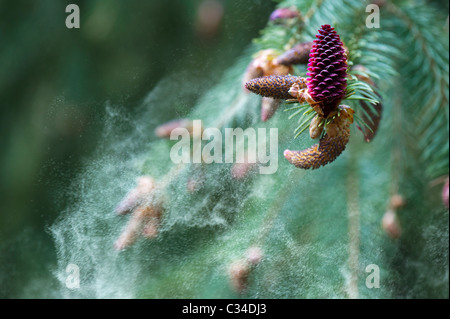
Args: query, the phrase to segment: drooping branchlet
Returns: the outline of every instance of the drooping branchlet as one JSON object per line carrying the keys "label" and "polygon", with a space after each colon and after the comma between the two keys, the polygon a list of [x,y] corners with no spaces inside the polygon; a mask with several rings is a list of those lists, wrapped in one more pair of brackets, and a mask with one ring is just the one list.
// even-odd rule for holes
{"label": "drooping branchlet", "polygon": [[[361,115],[361,120],[368,126],[356,127],[363,133],[365,141],[368,143],[372,141],[376,134],[378,130],[382,115],[383,107],[381,102],[374,104],[370,105],[365,100],[360,100],[359,103],[362,110]],[[352,72],[356,72],[355,76],[359,80],[364,82],[370,85],[374,88],[376,88],[375,84],[372,80],[367,74],[368,71],[367,68],[361,65],[356,65],[351,68]],[[379,101],[381,101],[381,97],[376,91],[375,93],[378,97]]]}
{"label": "drooping branchlet", "polygon": [[381,119],[382,110],[383,108],[382,103],[377,103],[371,106],[368,105],[368,102],[361,100],[359,102],[360,106],[363,111],[361,117],[362,121],[369,127],[363,126],[357,126],[358,129],[363,133],[365,142],[370,143],[376,135]]}

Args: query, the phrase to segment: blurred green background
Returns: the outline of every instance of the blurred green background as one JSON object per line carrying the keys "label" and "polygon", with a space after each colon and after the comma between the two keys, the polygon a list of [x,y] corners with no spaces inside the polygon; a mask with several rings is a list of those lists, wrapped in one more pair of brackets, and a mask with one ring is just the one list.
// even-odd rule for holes
{"label": "blurred green background", "polygon": [[[59,190],[67,186],[79,172],[82,164],[97,147],[102,129],[106,103],[120,105],[132,112],[163,76],[182,70],[193,73],[204,80],[205,91],[219,79],[222,73],[248,46],[266,24],[271,11],[275,8],[275,2],[267,0],[212,1],[194,0],[177,0],[121,1],[117,0],[63,1],[48,0],[28,1],[11,1],[1,0],[0,5],[0,93],[1,98],[0,149],[0,298],[58,297],[48,292],[57,284],[50,271],[56,262],[53,242],[46,230],[68,203],[58,197]],[[77,4],[80,9],[81,29],[68,29],[65,25],[66,16],[65,7],[71,3]],[[193,105],[202,92],[186,96],[185,105]],[[32,280],[41,280],[42,284],[27,288]]]}

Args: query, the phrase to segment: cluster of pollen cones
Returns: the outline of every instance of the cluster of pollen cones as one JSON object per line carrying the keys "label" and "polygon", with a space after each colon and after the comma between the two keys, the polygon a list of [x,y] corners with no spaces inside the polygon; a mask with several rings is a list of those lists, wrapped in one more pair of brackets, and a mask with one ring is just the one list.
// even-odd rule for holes
{"label": "cluster of pollen cones", "polygon": [[[319,143],[306,150],[298,151],[285,150],[284,155],[289,162],[299,168],[308,169],[315,169],[334,161],[344,150],[349,140],[350,126],[353,122],[353,111],[350,107],[340,104],[346,94],[347,82],[347,54],[343,44],[335,30],[329,25],[323,25],[319,30],[315,40],[311,42],[300,43],[281,55],[275,56],[275,52],[270,52],[269,59],[267,50],[259,54],[250,64],[244,77],[244,88],[263,97],[261,112],[262,120],[266,121],[271,117],[279,106],[282,100],[295,101],[309,104],[317,114],[310,126],[310,134],[313,139],[322,136]],[[290,75],[292,64],[308,63],[308,78]]]}

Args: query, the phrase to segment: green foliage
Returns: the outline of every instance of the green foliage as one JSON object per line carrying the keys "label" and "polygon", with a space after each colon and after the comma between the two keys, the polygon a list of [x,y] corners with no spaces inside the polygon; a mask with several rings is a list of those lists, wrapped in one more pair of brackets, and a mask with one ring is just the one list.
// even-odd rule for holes
{"label": "green foliage", "polygon": [[426,172],[430,177],[436,177],[448,173],[449,160],[449,145],[448,141],[449,125],[449,65],[448,42],[448,27],[443,23],[429,23],[434,16],[434,11],[425,3],[420,2],[413,6],[396,7],[392,5],[392,12],[401,22],[398,27],[400,36],[406,36],[402,48],[403,55],[398,61],[402,78],[398,79],[404,89],[402,97],[405,107],[414,111],[408,112],[411,117],[407,119],[414,125],[414,135],[417,139],[422,158],[427,165]]}
{"label": "green foliage", "polygon": [[[434,8],[420,1],[386,1],[381,8],[381,29],[365,28],[366,2],[349,0],[329,1],[285,0],[279,6],[296,6],[303,14],[302,22],[279,26],[270,22],[252,47],[196,105],[188,117],[202,120],[205,127],[279,128],[279,166],[276,174],[268,175],[251,174],[242,181],[230,176],[231,164],[205,165],[200,169],[194,165],[173,165],[168,157],[173,141],[157,140],[148,145],[140,136],[146,118],[158,119],[158,110],[176,102],[166,101],[167,92],[189,90],[180,83],[169,79],[152,92],[144,106],[145,111],[129,125],[137,127],[136,132],[117,140],[97,155],[100,159],[88,167],[78,183],[83,180],[83,196],[52,228],[59,254],[59,279],[64,280],[64,268],[69,262],[78,264],[91,275],[81,283],[82,290],[65,292],[74,297],[214,298],[448,298],[448,211],[440,204],[440,188],[429,185],[432,178],[448,173],[448,36],[442,37],[445,18]],[[304,149],[312,143],[307,134],[293,138],[297,126],[287,113],[278,111],[267,123],[259,122],[259,97],[242,92],[241,79],[253,53],[268,48],[283,50],[299,41],[311,41],[321,24],[332,24],[349,49],[350,65],[363,64],[376,86],[365,84],[354,77],[350,82],[346,101],[363,115],[358,105],[360,98],[375,105],[381,95],[383,103],[382,121],[376,137],[370,144],[365,143],[360,132],[353,128],[348,148],[336,161],[318,170],[308,171],[297,169],[285,161],[281,154],[284,149]],[[123,252],[113,252],[112,245],[127,221],[108,214],[134,184],[134,178],[143,174],[153,175],[164,187],[165,209],[159,236],[153,240],[141,240]],[[243,257],[247,248],[258,245],[264,251],[263,260],[250,272],[248,288],[240,294],[230,287],[229,265]],[[400,238],[392,239],[380,224],[393,194],[401,194],[407,203],[395,208],[402,230]],[[380,267],[380,288],[368,288],[366,267],[372,263]],[[187,191],[186,185],[190,177],[202,181],[202,187],[193,194]],[[295,112],[291,116],[305,114],[303,105],[281,106]],[[130,139],[141,146],[125,157]],[[305,75],[305,67],[297,67],[296,74]],[[124,122],[118,116],[111,127]],[[100,184],[102,201],[96,201]],[[301,131],[307,122],[301,121],[297,131]]]}

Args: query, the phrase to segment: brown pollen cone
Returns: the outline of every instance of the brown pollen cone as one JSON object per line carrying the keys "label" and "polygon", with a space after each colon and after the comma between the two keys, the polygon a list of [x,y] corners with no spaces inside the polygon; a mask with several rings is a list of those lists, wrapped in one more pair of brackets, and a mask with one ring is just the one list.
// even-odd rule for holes
{"label": "brown pollen cone", "polygon": [[296,167],[304,169],[316,169],[329,163],[334,161],[345,149],[350,137],[350,126],[353,122],[353,115],[354,111],[350,108],[345,106],[340,106],[340,116],[336,116],[332,123],[328,124],[327,133],[320,141],[320,143],[316,144],[309,148],[304,150],[298,151],[285,150],[284,155],[287,160]]}
{"label": "brown pollen cone", "polygon": [[304,82],[303,78],[296,76],[268,76],[266,77],[256,78],[245,83],[245,87],[250,91],[254,93],[258,94],[264,97],[270,97],[276,99],[288,100],[296,98],[289,93],[290,88],[296,83],[300,81]]}

